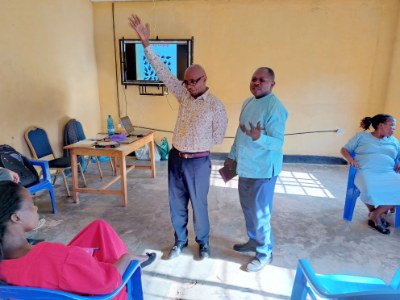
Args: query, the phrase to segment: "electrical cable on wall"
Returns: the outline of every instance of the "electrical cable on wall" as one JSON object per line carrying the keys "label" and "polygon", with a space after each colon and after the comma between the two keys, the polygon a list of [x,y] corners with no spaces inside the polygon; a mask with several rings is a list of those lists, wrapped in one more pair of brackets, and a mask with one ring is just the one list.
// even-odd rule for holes
{"label": "electrical cable on wall", "polygon": [[[306,134],[321,133],[334,133],[339,135],[339,134],[343,133],[343,129],[339,128],[338,129],[326,130],[305,131],[301,132],[289,133],[284,134],[285,136],[300,135]],[[154,128],[146,127],[136,125],[132,125],[136,128],[138,128],[152,130],[159,132],[173,133],[173,131],[167,130],[158,129]],[[233,139],[236,137],[234,136],[225,136],[224,139]]]}

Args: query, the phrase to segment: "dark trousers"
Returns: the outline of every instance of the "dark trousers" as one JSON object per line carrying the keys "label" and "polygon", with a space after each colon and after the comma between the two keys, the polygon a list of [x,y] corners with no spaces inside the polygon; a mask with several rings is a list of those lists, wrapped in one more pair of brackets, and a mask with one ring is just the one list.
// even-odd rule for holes
{"label": "dark trousers", "polygon": [[208,244],[210,227],[209,222],[207,197],[209,189],[211,169],[211,162],[209,156],[198,158],[185,159],[178,156],[171,151],[169,154],[168,165],[168,176],[169,196],[170,212],[172,224],[175,232],[175,243],[185,243],[188,239],[187,222],[188,224],[188,202],[191,201],[193,212],[194,229],[196,236],[196,242],[201,245]]}

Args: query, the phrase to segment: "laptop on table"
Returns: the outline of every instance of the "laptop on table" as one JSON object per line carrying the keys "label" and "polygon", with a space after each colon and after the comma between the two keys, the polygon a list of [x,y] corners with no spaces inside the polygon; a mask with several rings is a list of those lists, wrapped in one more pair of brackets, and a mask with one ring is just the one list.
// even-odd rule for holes
{"label": "laptop on table", "polygon": [[134,129],[134,128],[128,115],[120,119],[121,121],[121,123],[124,128],[129,136],[136,136],[141,137],[146,135],[150,133],[150,130],[138,130]]}

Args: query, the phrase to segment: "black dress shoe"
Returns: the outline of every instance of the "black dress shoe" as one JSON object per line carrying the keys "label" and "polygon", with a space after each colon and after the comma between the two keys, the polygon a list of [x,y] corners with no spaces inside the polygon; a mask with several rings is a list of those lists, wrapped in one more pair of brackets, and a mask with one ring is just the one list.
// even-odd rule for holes
{"label": "black dress shoe", "polygon": [[238,252],[251,252],[251,251],[255,252],[256,250],[256,248],[251,241],[250,239],[248,242],[241,244],[235,244],[233,247],[234,250]]}
{"label": "black dress shoe", "polygon": [[202,260],[206,258],[209,258],[210,256],[210,250],[208,245],[200,245],[199,248],[199,256],[200,260]]}
{"label": "black dress shoe", "polygon": [[183,248],[187,247],[188,243],[188,242],[184,243],[176,243],[172,248],[170,251],[169,256],[168,254],[168,259],[173,259],[179,256]]}

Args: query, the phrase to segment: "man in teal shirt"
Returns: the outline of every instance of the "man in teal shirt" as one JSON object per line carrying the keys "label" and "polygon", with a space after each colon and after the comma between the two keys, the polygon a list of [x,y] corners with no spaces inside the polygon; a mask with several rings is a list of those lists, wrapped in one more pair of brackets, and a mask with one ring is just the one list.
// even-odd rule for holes
{"label": "man in teal shirt", "polygon": [[272,91],[275,84],[275,75],[272,69],[265,67],[261,67],[254,72],[250,84],[250,90],[253,96],[245,100],[239,119],[239,126],[229,155],[225,162],[226,166],[233,168],[236,164],[236,170],[239,177],[239,196],[246,223],[246,228],[249,239],[245,244],[237,244],[232,248],[239,252],[255,251],[256,255],[247,266],[247,272],[257,272],[272,261],[272,255],[273,241],[270,220],[272,212],[273,197],[276,180],[282,169],[283,155],[282,149],[284,140],[284,130],[288,114],[286,109]]}

